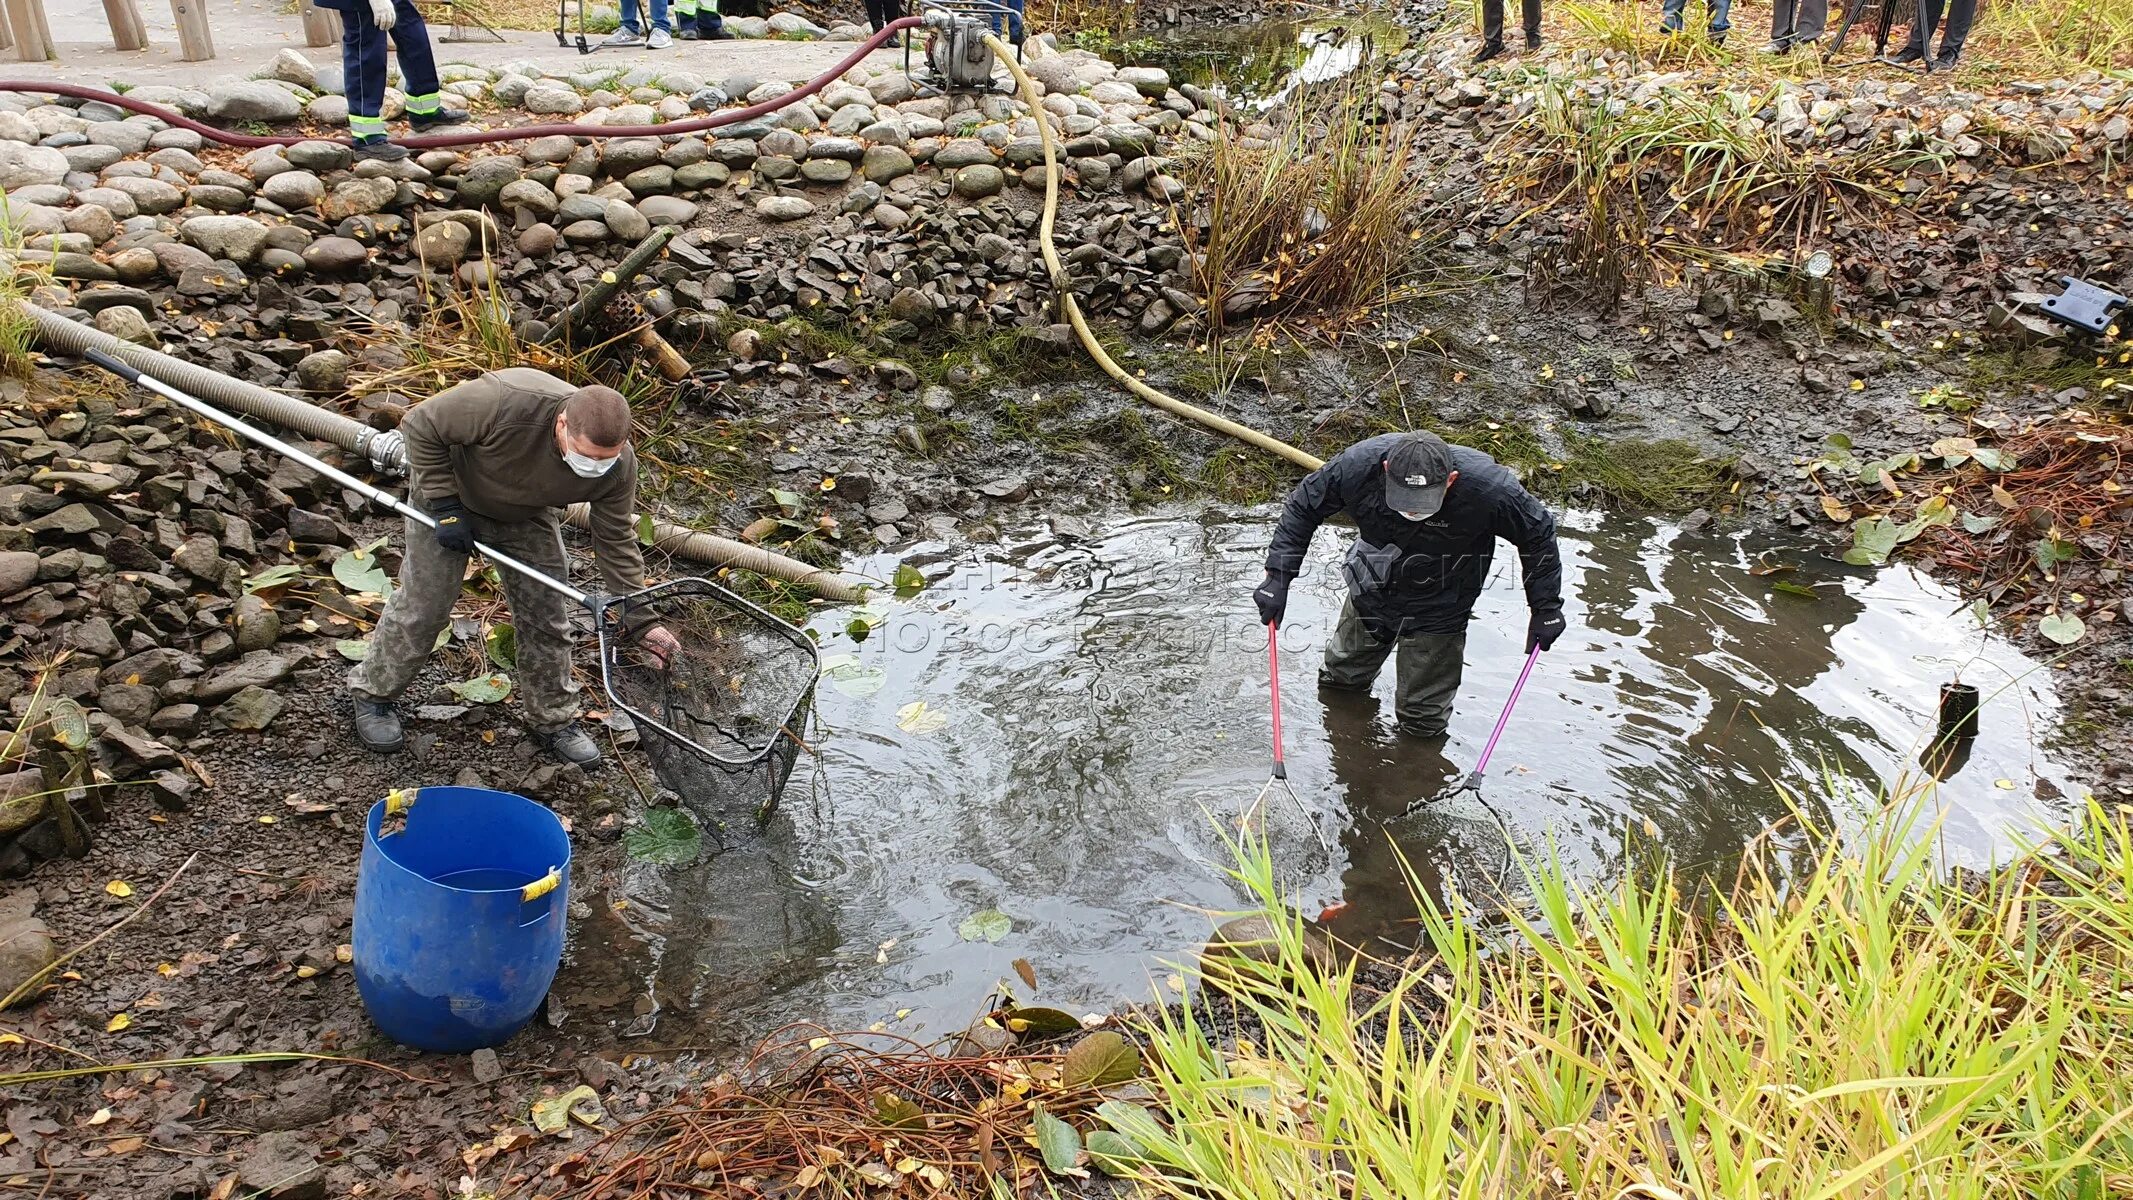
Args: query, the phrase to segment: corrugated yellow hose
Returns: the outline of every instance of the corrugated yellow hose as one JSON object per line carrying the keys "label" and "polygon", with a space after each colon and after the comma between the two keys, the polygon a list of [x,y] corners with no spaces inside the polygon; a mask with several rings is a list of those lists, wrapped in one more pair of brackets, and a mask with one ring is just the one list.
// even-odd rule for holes
{"label": "corrugated yellow hose", "polygon": [[1107,354],[1090,329],[1072,293],[1069,279],[1054,244],[1054,227],[1059,195],[1060,170],[1053,131],[1034,83],[1016,60],[1014,50],[995,35],[987,34],[984,40],[1015,80],[1039,128],[1046,166],[1046,182],[1038,245],[1064,313],[1085,349],[1104,371],[1138,397],[1159,408],[1278,455],[1310,471],[1322,466],[1323,459],[1234,421],[1166,395],[1135,378]]}

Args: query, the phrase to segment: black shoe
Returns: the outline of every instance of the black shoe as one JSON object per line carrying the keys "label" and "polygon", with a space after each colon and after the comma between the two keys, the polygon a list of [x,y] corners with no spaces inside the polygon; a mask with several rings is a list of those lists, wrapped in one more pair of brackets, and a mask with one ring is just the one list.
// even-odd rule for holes
{"label": "black shoe", "polygon": [[684,28],[676,31],[674,35],[677,39],[693,41],[702,40],[703,35],[693,28]]}
{"label": "black shoe", "polygon": [[382,136],[352,138],[354,158],[358,161],[400,162],[406,160],[411,152],[405,147],[392,142]]}
{"label": "black shoe", "polygon": [[404,748],[405,738],[401,720],[393,704],[359,696],[352,698],[354,732],[365,747],[378,755],[399,753]]}
{"label": "black shoe", "polygon": [[1537,52],[1543,47],[1543,40],[1540,34],[1534,33],[1528,33],[1525,40],[1525,47],[1528,52]]}
{"label": "black shoe", "polygon": [[703,40],[718,41],[735,40],[735,35],[728,31],[722,29],[701,35]]}
{"label": "black shoe", "polygon": [[1959,61],[1959,54],[1951,55],[1944,53],[1935,57],[1933,65],[1935,70],[1950,71],[1957,69]]}
{"label": "black shoe", "polygon": [[559,758],[583,769],[589,769],[599,765],[602,758],[601,752],[594,740],[578,722],[573,721],[553,731],[535,735],[547,750]]}
{"label": "black shoe", "polygon": [[1908,46],[1891,57],[1889,61],[1898,65],[1922,62],[1926,57],[1924,52],[1920,47]]}
{"label": "black shoe", "polygon": [[1769,55],[1780,56],[1789,54],[1793,47],[1791,42],[1783,40],[1774,40],[1763,46],[1763,53]]}
{"label": "black shoe", "polygon": [[1491,42],[1485,44],[1472,61],[1478,64],[1500,57],[1505,53],[1505,48],[1501,42]]}
{"label": "black shoe", "polygon": [[1712,33],[1708,35],[1710,43],[1713,47],[1723,47],[1726,42],[1728,34],[1724,32]]}
{"label": "black shoe", "polygon": [[467,111],[441,107],[436,113],[407,113],[410,128],[418,132],[438,127],[465,124],[471,117]]}

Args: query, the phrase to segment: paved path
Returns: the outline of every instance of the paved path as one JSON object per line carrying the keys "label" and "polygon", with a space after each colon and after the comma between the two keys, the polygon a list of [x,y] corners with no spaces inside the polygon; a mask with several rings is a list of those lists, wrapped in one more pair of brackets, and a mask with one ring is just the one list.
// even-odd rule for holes
{"label": "paved path", "polygon": [[[0,78],[47,79],[94,85],[117,83],[196,87],[233,76],[250,76],[266,68],[280,49],[294,48],[318,65],[338,64],[339,46],[306,47],[299,18],[284,11],[288,0],[208,0],[217,57],[191,64],[180,59],[174,19],[166,0],[141,0],[150,45],[146,50],[121,52],[112,48],[101,5],[94,0],[46,0],[58,57],[45,63],[25,63],[0,50]],[[587,56],[557,45],[553,34],[503,30],[504,42],[443,43],[449,24],[431,25],[439,61],[490,66],[529,59],[551,69],[575,71],[592,67],[654,65],[682,68],[713,79],[743,73],[764,79],[796,83],[819,74],[851,51],[852,43],[774,41],[676,42],[669,51],[601,51]],[[901,62],[900,51],[876,51],[875,62]]]}

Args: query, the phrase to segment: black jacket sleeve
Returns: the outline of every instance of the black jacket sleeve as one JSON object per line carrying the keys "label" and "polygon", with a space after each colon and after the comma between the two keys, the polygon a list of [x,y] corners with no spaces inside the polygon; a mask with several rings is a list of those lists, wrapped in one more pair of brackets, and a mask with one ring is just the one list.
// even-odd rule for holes
{"label": "black jacket sleeve", "polygon": [[[1266,571],[1291,577],[1299,575],[1313,537],[1319,525],[1348,507],[1357,479],[1356,457],[1364,442],[1348,448],[1305,477],[1288,496],[1266,558]],[[1374,451],[1364,455],[1373,470],[1378,462]]]}
{"label": "black jacket sleeve", "polygon": [[1540,501],[1522,488],[1513,486],[1506,494],[1498,510],[1496,535],[1516,546],[1521,558],[1523,582],[1529,608],[1536,610],[1562,607],[1562,570],[1555,518]]}

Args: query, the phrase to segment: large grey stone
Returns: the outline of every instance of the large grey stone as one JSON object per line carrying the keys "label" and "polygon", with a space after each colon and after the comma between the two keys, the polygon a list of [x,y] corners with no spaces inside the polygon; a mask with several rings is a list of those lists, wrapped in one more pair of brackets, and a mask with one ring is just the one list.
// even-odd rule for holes
{"label": "large grey stone", "polygon": [[272,175],[261,185],[260,195],[286,209],[296,210],[312,207],[320,202],[326,194],[324,183],[318,176],[308,171],[294,169]]}
{"label": "large grey stone", "polygon": [[296,120],[304,108],[291,90],[270,82],[249,80],[228,80],[210,85],[207,89],[206,112],[209,117],[223,122],[244,121],[284,122]]}
{"label": "large grey stone", "polygon": [[876,145],[867,148],[863,156],[861,170],[867,180],[879,184],[884,184],[915,171],[915,163],[911,155],[901,147],[886,145]]}
{"label": "large grey stone", "polygon": [[16,142],[0,142],[0,188],[12,193],[33,185],[58,185],[63,183],[69,170],[68,159],[60,151],[47,147],[26,145]]}
{"label": "large grey stone", "polygon": [[553,80],[541,80],[527,89],[520,103],[528,112],[546,115],[574,115],[585,110],[585,100],[567,84]]}
{"label": "large grey stone", "polygon": [[204,702],[216,702],[227,698],[248,687],[270,687],[285,680],[294,669],[291,661],[266,651],[257,651],[245,655],[235,662],[226,665],[202,680],[197,689],[197,698]]}
{"label": "large grey stone", "polygon": [[188,219],[180,225],[180,236],[215,259],[225,259],[242,265],[253,261],[266,240],[267,228],[257,221],[241,216],[201,216]]}
{"label": "large grey stone", "polygon": [[374,178],[346,178],[335,184],[330,194],[321,202],[320,211],[325,219],[336,223],[354,216],[361,216],[380,212],[397,198],[398,186],[392,179]]}
{"label": "large grey stone", "polygon": [[951,140],[934,154],[932,161],[934,166],[944,171],[978,164],[992,164],[996,158],[993,150],[982,141],[975,138],[957,138]]}
{"label": "large grey stone", "polygon": [[764,220],[774,222],[782,222],[802,219],[815,212],[815,205],[803,197],[785,195],[764,197],[757,202],[756,209],[758,216]]}
{"label": "large grey stone", "polygon": [[227,728],[240,731],[260,731],[266,729],[286,706],[286,701],[278,693],[256,686],[246,686],[214,710],[214,719]]}

